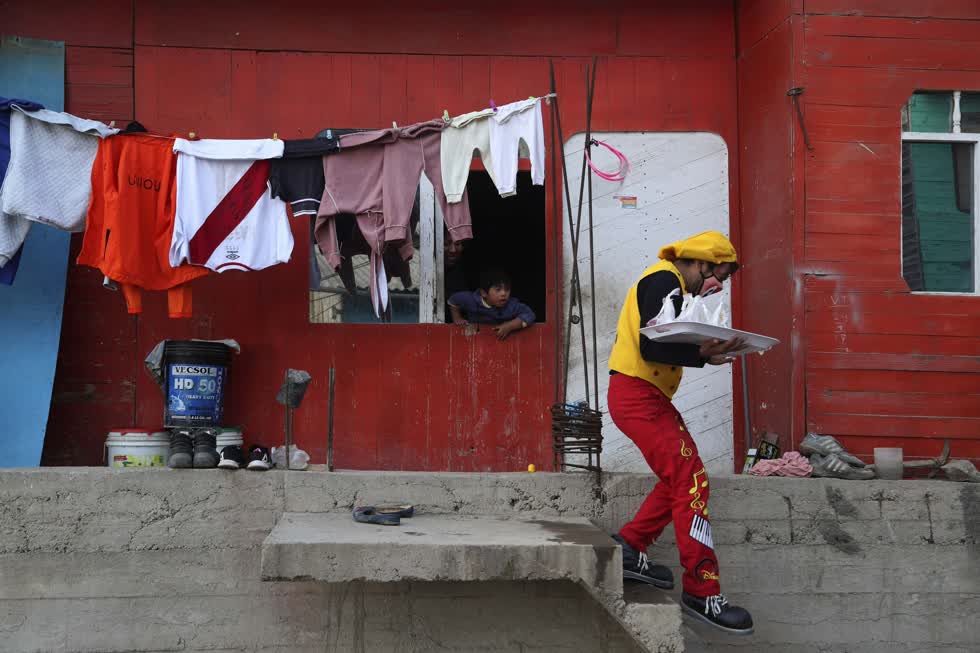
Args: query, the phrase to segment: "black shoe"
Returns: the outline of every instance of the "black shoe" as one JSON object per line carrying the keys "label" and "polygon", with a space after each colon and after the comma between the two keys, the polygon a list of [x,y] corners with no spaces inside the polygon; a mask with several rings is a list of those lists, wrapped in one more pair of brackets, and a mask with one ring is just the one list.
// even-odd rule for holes
{"label": "black shoe", "polygon": [[658,588],[668,590],[674,587],[673,573],[668,567],[650,562],[645,553],[637,551],[623,539],[620,535],[616,534],[611,537],[621,545],[623,558],[623,575],[624,579],[642,582],[653,585]]}
{"label": "black shoe", "polygon": [[269,470],[272,466],[270,451],[268,448],[257,445],[253,445],[249,451],[249,462],[246,469],[257,471],[262,471]]}
{"label": "black shoe", "polygon": [[172,430],[170,433],[170,444],[168,458],[168,466],[172,468],[191,468],[193,465],[193,448],[192,439],[189,431],[185,430]]}
{"label": "black shoe", "polygon": [[754,630],[752,618],[748,611],[741,607],[730,605],[724,595],[720,594],[704,598],[696,597],[682,591],[682,609],[689,614],[700,620],[728,633],[743,635],[751,634]]}
{"label": "black shoe", "polygon": [[219,458],[216,446],[216,432],[211,429],[202,429],[195,432],[194,436],[193,459],[193,464],[194,468],[213,468],[217,466]]}
{"label": "black shoe", "polygon": [[220,469],[236,470],[245,465],[246,461],[242,447],[235,445],[231,445],[223,448],[220,453],[220,459],[218,465]]}

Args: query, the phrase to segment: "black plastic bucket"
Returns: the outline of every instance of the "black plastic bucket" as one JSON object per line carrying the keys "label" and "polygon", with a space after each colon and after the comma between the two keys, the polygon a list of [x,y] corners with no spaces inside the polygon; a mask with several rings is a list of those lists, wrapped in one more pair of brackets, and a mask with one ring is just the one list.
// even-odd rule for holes
{"label": "black plastic bucket", "polygon": [[195,341],[168,341],[164,346],[163,365],[167,395],[164,416],[165,427],[199,427],[220,426],[222,422],[224,393],[232,351],[223,343]]}

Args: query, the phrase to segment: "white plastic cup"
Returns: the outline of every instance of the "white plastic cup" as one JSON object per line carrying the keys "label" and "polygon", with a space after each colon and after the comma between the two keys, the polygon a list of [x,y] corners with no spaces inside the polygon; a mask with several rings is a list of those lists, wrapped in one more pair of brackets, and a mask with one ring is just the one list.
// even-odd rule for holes
{"label": "white plastic cup", "polygon": [[877,478],[887,480],[899,480],[903,478],[904,471],[903,464],[903,448],[874,448],[874,461],[876,474]]}

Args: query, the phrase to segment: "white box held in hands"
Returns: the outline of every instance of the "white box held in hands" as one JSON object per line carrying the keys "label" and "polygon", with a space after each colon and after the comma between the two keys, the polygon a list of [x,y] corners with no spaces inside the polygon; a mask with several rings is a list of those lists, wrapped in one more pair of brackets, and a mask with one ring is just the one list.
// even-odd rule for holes
{"label": "white box held in hands", "polygon": [[764,352],[780,342],[777,339],[753,333],[730,328],[696,322],[684,321],[674,321],[640,328],[640,334],[644,335],[651,340],[667,343],[701,344],[709,340],[716,339],[726,341],[736,337],[744,338],[745,346],[737,351],[730,352],[730,356],[756,352]]}

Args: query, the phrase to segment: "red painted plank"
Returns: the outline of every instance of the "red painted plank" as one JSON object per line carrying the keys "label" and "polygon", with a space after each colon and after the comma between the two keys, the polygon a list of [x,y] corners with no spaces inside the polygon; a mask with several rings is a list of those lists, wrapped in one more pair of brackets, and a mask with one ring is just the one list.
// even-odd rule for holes
{"label": "red painted plank", "polygon": [[976,436],[980,421],[970,418],[914,417],[906,417],[842,414],[830,414],[811,412],[808,415],[808,430],[820,433],[914,438],[933,437],[976,441]]}
{"label": "red painted plank", "polygon": [[980,395],[980,375],[964,373],[953,373],[922,371],[907,372],[887,372],[872,370],[833,371],[818,369],[807,371],[807,387],[845,391],[912,392],[942,394],[971,394]]}
{"label": "red painted plank", "polygon": [[[885,214],[896,211],[899,183],[896,179],[895,184],[896,192],[880,196],[854,196],[853,194],[848,196],[818,197],[806,196],[805,201],[807,212],[867,214]],[[828,193],[838,195],[831,187]]]}
{"label": "red painted plank", "polygon": [[839,213],[830,213],[811,211],[807,213],[806,228],[807,235],[817,233],[858,235],[882,237],[889,240],[893,238],[896,231],[901,229],[901,215],[897,213],[877,215],[871,214]]}
{"label": "red painted plank", "polygon": [[900,260],[900,234],[892,234],[888,237],[883,236],[830,233],[806,233],[806,257],[808,261],[828,260],[833,261],[847,261],[845,260],[885,263],[895,260]]}
{"label": "red painted plank", "polygon": [[799,11],[802,0],[764,0],[752,2],[736,2],[736,15],[735,19],[738,54],[743,55],[782,23],[787,20],[794,11]]}
{"label": "red painted plank", "polygon": [[268,5],[222,0],[204,3],[179,0],[162,5],[155,2],[140,2],[136,18],[136,41],[140,44],[233,49],[471,55],[495,54],[532,55],[586,55],[615,53],[618,12],[591,3],[565,4],[559,12],[546,5],[464,5],[442,1],[403,4],[369,0],[353,5],[318,3],[276,7],[274,14]]}
{"label": "red painted plank", "polygon": [[817,104],[807,101],[805,118],[808,134],[813,142],[862,142],[872,147],[876,152],[879,148],[873,144],[893,144],[900,139],[901,130],[900,109],[893,107],[862,107]]}
{"label": "red painted plank", "polygon": [[[876,278],[865,275],[836,276],[820,276],[809,274],[804,274],[804,287],[805,291],[869,293],[894,292],[909,292],[908,286],[900,274],[900,269],[891,264],[886,266],[893,274],[884,273],[880,270],[875,270],[875,274],[882,275]],[[839,266],[852,264],[833,263],[829,265]],[[811,265],[828,265],[823,263]]]}
{"label": "red painted plank", "polygon": [[[969,296],[898,293],[866,294],[849,293],[846,287],[839,291],[827,292],[806,292],[807,311],[831,310],[888,313],[904,315],[910,320],[920,315],[937,316],[941,315],[980,316],[980,298]],[[975,332],[968,335],[979,336],[980,332]]]}
{"label": "red painted plank", "polygon": [[807,14],[823,14],[869,16],[893,16],[911,18],[929,18],[976,19],[980,18],[980,9],[974,0],[805,0],[805,10]]}
{"label": "red painted plank", "polygon": [[940,416],[944,418],[980,418],[980,395],[955,394],[870,392],[838,391],[807,385],[808,408],[816,414],[835,414],[918,417],[927,416]]}
{"label": "red painted plank", "polygon": [[878,353],[883,354],[920,355],[980,358],[980,337],[959,337],[933,336],[926,338],[910,335],[847,333],[817,333],[807,333],[806,338],[810,352]]}
{"label": "red painted plank", "polygon": [[65,50],[65,84],[75,85],[120,86],[131,89],[133,84],[133,49],[69,46]]}
{"label": "red painted plank", "polygon": [[836,36],[807,32],[807,62],[813,66],[858,67],[864,68],[934,70],[977,71],[980,67],[980,41],[965,41],[930,39],[887,38]]}
{"label": "red painted plank", "polygon": [[976,86],[977,74],[971,71],[931,70],[894,70],[870,68],[811,67],[807,69],[806,91],[803,97],[804,104],[812,103],[872,107],[891,107],[897,111],[915,90],[936,90],[969,89]]}
{"label": "red painted plank", "polygon": [[926,355],[910,353],[853,353],[809,351],[807,355],[807,369],[881,370],[908,371],[922,371],[980,373],[980,357],[970,356]]}
{"label": "red painted plank", "polygon": [[133,96],[132,89],[128,87],[79,85],[67,84],[65,90],[65,111],[87,118],[107,122],[111,120],[124,121],[132,120],[134,115]]}
{"label": "red painted plank", "polygon": [[934,336],[938,335],[961,336],[980,334],[980,316],[963,316],[937,315],[930,313],[869,313],[859,309],[855,311],[847,310],[827,310],[807,312],[805,326],[807,333],[832,332],[836,333],[891,334]]}
{"label": "red painted plank", "polygon": [[[617,55],[662,56],[678,56],[681,52],[689,56],[730,58],[734,56],[734,26],[733,5],[726,3],[719,3],[713,0],[691,0],[682,4],[672,3],[640,3],[645,6],[625,6],[619,11]],[[715,37],[707,39],[703,37],[708,33]],[[563,13],[567,5],[562,5]]]}
{"label": "red painted plank", "polygon": [[980,32],[974,22],[962,20],[933,19],[920,19],[910,20],[906,15],[896,18],[829,15],[815,15],[807,17],[806,28],[808,37],[821,35],[890,38],[916,40],[940,40],[964,42],[980,41]]}
{"label": "red painted plank", "polygon": [[64,41],[68,46],[77,45],[118,48],[132,48],[133,0],[98,0],[84,3],[61,0],[34,2],[23,0],[7,0],[0,3],[0,16],[4,17],[0,30],[5,34],[60,41]]}

